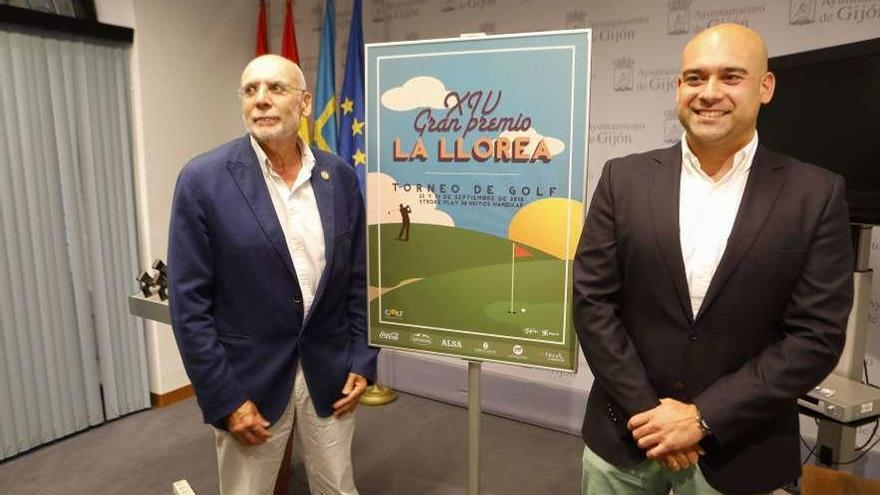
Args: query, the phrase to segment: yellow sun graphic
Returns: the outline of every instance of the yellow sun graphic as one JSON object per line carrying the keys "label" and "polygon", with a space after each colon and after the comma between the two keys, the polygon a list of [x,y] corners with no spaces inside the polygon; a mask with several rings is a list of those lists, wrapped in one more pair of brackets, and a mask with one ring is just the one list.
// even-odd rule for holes
{"label": "yellow sun graphic", "polygon": [[583,224],[583,203],[563,198],[549,198],[533,202],[520,209],[511,220],[508,231],[508,238],[515,242],[539,249],[558,258],[568,260],[573,259]]}

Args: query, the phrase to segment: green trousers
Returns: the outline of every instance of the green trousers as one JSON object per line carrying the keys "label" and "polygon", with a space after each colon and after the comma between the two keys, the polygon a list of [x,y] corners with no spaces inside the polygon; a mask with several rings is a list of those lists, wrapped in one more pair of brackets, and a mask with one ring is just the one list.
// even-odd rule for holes
{"label": "green trousers", "polygon": [[668,495],[671,491],[676,495],[724,495],[709,484],[697,466],[675,472],[665,468],[658,461],[646,460],[632,468],[619,468],[610,464],[585,446],[583,457],[582,495]]}

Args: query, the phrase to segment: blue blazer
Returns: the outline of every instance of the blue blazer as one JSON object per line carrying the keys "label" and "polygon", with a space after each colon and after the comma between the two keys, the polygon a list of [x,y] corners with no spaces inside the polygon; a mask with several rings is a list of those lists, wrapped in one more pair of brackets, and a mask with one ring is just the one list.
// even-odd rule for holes
{"label": "blue blazer", "polygon": [[207,423],[225,429],[225,418],[249,398],[271,424],[278,420],[288,403],[293,386],[297,361],[301,363],[316,411],[322,418],[332,414],[332,403],[339,399],[349,371],[375,380],[377,350],[367,346],[366,317],[365,210],[353,168],[334,155],[312,148],[316,160],[311,179],[324,232],[326,267],[320,279],[309,317],[303,322],[302,296],[287,245],[258,162],[247,135],[192,159],[181,171],[175,189],[171,216],[168,255],[169,299],[172,325],[184,364]]}

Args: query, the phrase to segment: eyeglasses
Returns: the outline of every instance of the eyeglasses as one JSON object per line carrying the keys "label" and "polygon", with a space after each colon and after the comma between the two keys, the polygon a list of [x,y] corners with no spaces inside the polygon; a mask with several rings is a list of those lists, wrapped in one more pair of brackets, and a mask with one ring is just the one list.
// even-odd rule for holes
{"label": "eyeglasses", "polygon": [[243,99],[251,99],[257,96],[261,87],[265,84],[266,89],[269,95],[273,97],[282,97],[287,95],[294,91],[299,91],[306,92],[306,90],[302,88],[298,88],[279,81],[272,81],[266,82],[258,81],[254,81],[243,86],[237,90],[237,95]]}

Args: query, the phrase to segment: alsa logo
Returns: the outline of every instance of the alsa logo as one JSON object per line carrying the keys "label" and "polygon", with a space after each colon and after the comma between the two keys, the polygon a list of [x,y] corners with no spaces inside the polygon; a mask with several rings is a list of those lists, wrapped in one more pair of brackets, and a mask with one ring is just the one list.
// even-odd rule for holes
{"label": "alsa logo", "polygon": [[383,331],[385,330],[379,332],[379,338],[383,340],[394,341],[398,341],[399,339],[399,332],[395,332]]}
{"label": "alsa logo", "polygon": [[462,347],[462,343],[460,340],[450,339],[442,339],[441,342],[441,346],[461,349],[463,346]]}

